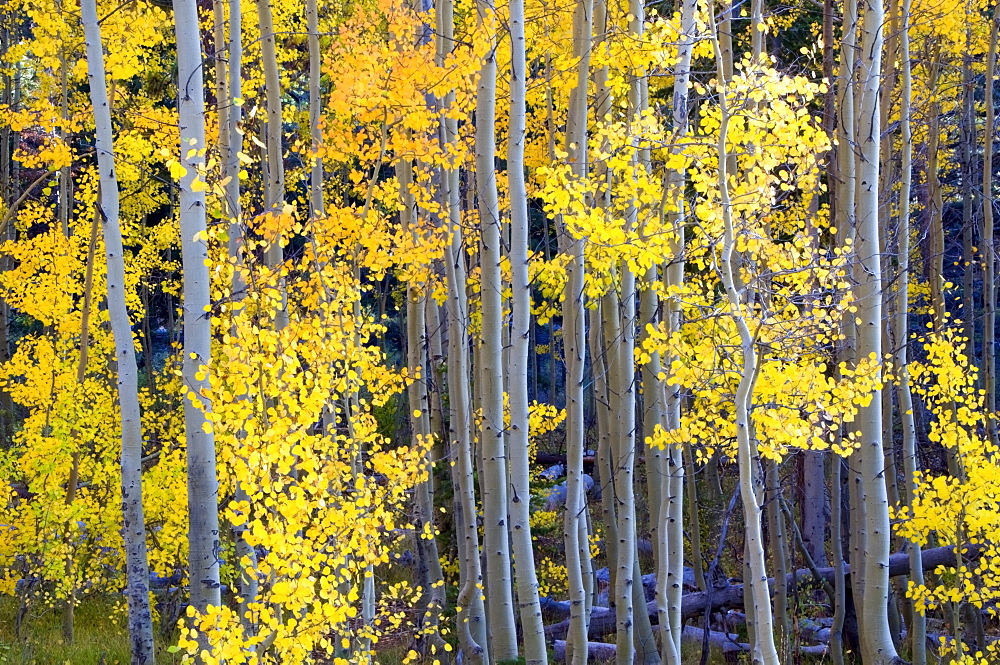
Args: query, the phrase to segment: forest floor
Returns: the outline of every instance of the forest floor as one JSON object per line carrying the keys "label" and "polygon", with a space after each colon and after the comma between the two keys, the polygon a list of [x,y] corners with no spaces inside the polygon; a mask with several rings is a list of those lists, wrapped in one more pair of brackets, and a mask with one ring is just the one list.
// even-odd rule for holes
{"label": "forest floor", "polygon": [[[75,639],[72,645],[64,642],[61,629],[62,617],[59,609],[42,606],[33,607],[24,618],[19,638],[15,633],[18,599],[6,596],[0,598],[0,665],[125,665],[129,663],[129,645],[124,607],[120,597],[109,596],[88,598],[78,606],[75,616]],[[157,634],[157,665],[179,665],[181,655],[167,652],[170,643]]]}
{"label": "forest floor", "polygon": [[[20,636],[14,634],[19,605],[16,598],[0,596],[0,665],[129,665],[129,645],[124,610],[120,598],[112,596],[98,597],[84,599],[76,610],[75,639],[73,644],[65,644],[61,632],[62,619],[60,609],[38,606],[29,611],[22,621]],[[387,640],[386,644],[380,645],[378,659],[381,665],[399,665],[408,651],[408,644]],[[174,639],[166,640],[156,626],[157,665],[180,665],[182,655],[166,651]],[[685,663],[695,665],[699,662],[700,650],[686,648]],[[727,663],[721,654],[714,653],[709,665]],[[599,665],[601,661],[591,661]]]}

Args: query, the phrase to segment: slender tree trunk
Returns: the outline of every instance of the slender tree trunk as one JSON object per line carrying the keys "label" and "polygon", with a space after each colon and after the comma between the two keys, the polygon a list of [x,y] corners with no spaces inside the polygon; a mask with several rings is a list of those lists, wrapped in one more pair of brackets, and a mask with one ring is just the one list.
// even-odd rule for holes
{"label": "slender tree trunk", "polygon": [[186,171],[180,180],[179,200],[183,274],[184,347],[183,376],[189,391],[185,397],[184,415],[187,446],[189,524],[189,565],[191,604],[200,614],[221,605],[219,574],[220,550],[218,507],[218,487],[214,438],[206,413],[210,407],[199,395],[209,387],[208,373],[211,362],[211,320],[205,313],[210,306],[210,288],[206,231],[205,194],[192,186],[204,165],[205,131],[203,64],[196,0],[174,0],[179,90],[180,162]]}
{"label": "slender tree trunk", "polygon": [[[681,659],[681,641],[683,630],[681,615],[684,567],[684,465],[682,447],[672,446],[668,452],[665,506],[661,506],[659,529],[663,531],[665,562],[657,576],[666,573],[665,588],[657,588],[666,604],[666,621],[669,627],[667,632],[661,631],[661,645],[663,661],[668,665],[679,663]],[[684,0],[681,5],[681,39],[678,49],[678,60],[675,70],[672,118],[673,129],[678,144],[673,149],[676,154],[681,151],[689,126],[689,104],[691,65],[695,36],[695,18],[697,3],[693,0]],[[684,281],[684,242],[687,210],[685,198],[684,168],[668,172],[667,183],[673,201],[669,218],[671,230],[671,263],[665,268],[667,288],[680,289]],[[679,385],[663,387],[666,407],[666,430],[675,430],[681,426],[681,394]],[[680,334],[682,319],[681,301],[677,295],[666,301],[665,315],[668,335]],[[668,369],[677,358],[672,355],[666,359],[665,365]],[[723,56],[722,69],[727,68]]]}
{"label": "slender tree trunk", "polygon": [[[717,149],[718,156],[720,204],[724,231],[719,267],[720,278],[725,290],[731,315],[739,332],[743,359],[739,385],[735,397],[735,420],[737,435],[740,492],[744,509],[745,525],[746,561],[750,572],[747,584],[750,588],[755,636],[753,644],[753,661],[765,665],[778,665],[779,661],[774,641],[773,621],[767,579],[761,524],[762,513],[758,498],[759,490],[755,485],[754,454],[755,444],[751,415],[758,360],[753,335],[744,317],[742,299],[737,289],[733,273],[733,257],[736,239],[729,190],[727,134],[731,115],[725,93],[718,95],[721,114]],[[717,79],[724,80],[723,59],[716,34]]]}
{"label": "slender tree trunk", "polygon": [[515,574],[526,665],[546,665],[547,656],[530,528],[530,487],[528,374],[529,343],[531,323],[531,297],[528,266],[529,223],[525,174],[524,151],[526,136],[526,81],[524,0],[511,0],[509,7],[511,50],[511,98],[507,163],[511,211],[511,237],[509,255],[511,278],[513,317],[511,335],[509,398],[510,410],[509,446],[511,495],[509,508]]}
{"label": "slender tree trunk", "polygon": [[[901,180],[899,209],[898,286],[893,326],[896,343],[894,362],[899,373],[897,391],[902,430],[905,487],[904,500],[910,506],[915,496],[916,451],[917,443],[913,401],[908,374],[909,299],[908,295],[910,264],[910,199],[912,187],[912,140],[911,122],[912,78],[909,34],[910,0],[901,0],[902,24],[900,46],[900,58],[902,85],[900,112],[901,132]],[[912,665],[926,665],[926,616],[913,607],[914,603],[910,599],[910,624],[908,628],[910,640],[910,656]],[[919,543],[909,543],[910,581],[919,586],[924,583],[921,548]],[[987,100],[991,93],[987,88]]]}
{"label": "slender tree trunk", "polygon": [[119,193],[115,166],[112,123],[107,93],[103,50],[95,0],[82,0],[80,8],[87,46],[88,79],[96,129],[96,148],[100,179],[100,201],[98,209],[104,228],[107,268],[108,305],[115,346],[121,419],[122,451],[121,455],[123,534],[125,544],[129,639],[132,665],[152,665],[155,661],[152,622],[149,600],[149,573],[142,494],[142,431],[134,341],[126,303],[125,267],[119,217]]}
{"label": "slender tree trunk", "polygon": [[[563,305],[563,344],[566,369],[566,404],[567,492],[564,532],[568,584],[571,607],[569,632],[567,638],[567,662],[573,665],[585,665],[587,658],[587,636],[589,620],[588,577],[592,577],[589,547],[586,537],[586,500],[583,479],[583,461],[585,445],[583,410],[584,394],[583,386],[586,345],[584,294],[584,240],[573,235],[564,225],[563,230],[562,249],[568,258],[566,290]],[[566,141],[568,156],[575,177],[582,178],[588,174],[587,93],[589,79],[593,0],[578,0],[574,12],[573,41],[574,54],[579,57],[575,84],[570,94],[570,107],[568,111]]]}
{"label": "slender tree trunk", "polygon": [[[860,82],[858,107],[856,217],[857,286],[858,316],[861,322],[857,328],[857,356],[859,360],[871,358],[880,364],[882,357],[882,288],[879,233],[879,141],[881,130],[879,123],[879,97],[882,78],[882,28],[885,18],[882,0],[866,0],[862,29],[863,34],[860,62],[863,78]],[[878,390],[870,402],[860,408],[857,420],[861,435],[861,497],[865,510],[865,526],[864,561],[851,561],[854,566],[864,565],[863,612],[861,616],[862,647],[866,663],[873,665],[893,665],[899,661],[889,628],[888,613],[889,590],[888,563],[890,540],[888,501],[884,471],[885,459],[882,437],[880,394]]]}
{"label": "slender tree trunk", "polygon": [[[443,647],[443,641],[436,628],[440,614],[444,608],[443,578],[434,524],[433,465],[431,449],[433,437],[430,424],[431,408],[427,386],[429,367],[427,351],[426,302],[429,298],[428,287],[411,283],[407,288],[406,315],[406,340],[408,373],[412,381],[408,390],[412,434],[420,445],[428,446],[426,457],[428,476],[416,487],[416,502],[420,583],[423,588],[423,612],[422,623],[431,644]],[[412,163],[405,158],[396,165],[403,202],[401,218],[403,228],[415,234],[417,219],[416,205],[410,190],[413,179]]]}
{"label": "slender tree trunk", "polygon": [[[231,102],[242,97],[242,11],[241,0],[228,0],[229,18],[229,30],[227,54],[227,89],[224,97],[220,95],[220,115],[224,115],[224,122],[220,118],[220,137],[223,132],[229,134],[225,145],[227,151],[223,153],[226,202],[226,208],[230,223],[228,253],[240,267],[244,264],[241,192],[239,173],[241,168],[239,156],[243,149],[242,116],[242,105]],[[259,590],[256,550],[247,542],[246,535],[248,523],[245,519],[241,524],[233,528],[236,554],[240,571],[239,584],[240,605],[239,616],[246,636],[253,635],[256,629],[252,619],[251,604],[258,602]],[[249,505],[251,499],[241,481],[237,481],[233,498],[241,505]],[[239,298],[246,288],[241,275],[238,271],[233,281],[233,293]]]}
{"label": "slender tree trunk", "polygon": [[[494,36],[481,68],[477,100],[475,141],[476,177],[481,227],[481,276],[482,338],[480,377],[483,403],[483,424],[481,436],[484,472],[483,514],[484,518],[484,549],[487,561],[487,597],[491,632],[490,653],[498,661],[517,659],[518,653],[511,583],[508,525],[508,483],[505,444],[502,347],[503,315],[501,265],[501,219],[498,203],[495,164],[496,49]],[[496,24],[495,9],[492,0],[481,0],[477,3],[480,28],[492,31]]]}
{"label": "slender tree trunk", "polygon": [[321,88],[321,60],[317,0],[307,0],[306,7],[309,59],[309,103],[310,151],[312,158],[310,170],[310,217],[315,220],[325,216],[325,210],[323,194],[323,184],[324,176],[322,159],[317,155],[322,142],[322,135],[320,127],[320,120],[322,113]]}
{"label": "slender tree trunk", "polygon": [[927,245],[929,254],[924,262],[931,294],[934,330],[939,330],[943,324],[945,309],[943,282],[944,241],[942,188],[939,175],[940,111],[940,104],[938,100],[938,79],[941,66],[937,61],[937,49],[934,49],[933,59],[928,66],[930,72],[927,85],[929,97],[930,95],[926,171],[926,182],[928,193],[929,238]]}
{"label": "slender tree trunk", "polygon": [[[256,0],[258,23],[261,35],[262,66],[265,80],[264,86],[266,110],[264,126],[265,164],[264,179],[264,210],[273,214],[281,213],[285,204],[286,187],[283,157],[283,112],[281,84],[278,66],[271,4],[270,0]],[[283,262],[283,248],[276,237],[266,248],[265,261],[268,268],[275,269]],[[283,302],[275,316],[275,326],[279,331],[288,325],[288,309]],[[286,297],[282,286],[282,298]]]}
{"label": "slender tree trunk", "polygon": [[825,545],[825,526],[828,514],[825,476],[826,478],[824,453],[820,451],[803,451],[803,477],[802,536],[810,555],[817,566],[825,566],[827,561]]}
{"label": "slender tree trunk", "polygon": [[[984,257],[983,274],[983,382],[987,412],[997,413],[997,367],[995,334],[996,330],[996,264],[998,250],[994,234],[993,157],[995,138],[994,83],[996,72],[998,29],[1000,22],[1000,7],[995,7],[991,23],[990,42],[987,57],[985,101],[984,155],[982,180],[983,204],[983,253]],[[994,446],[1000,445],[998,429],[989,427],[989,437]]]}
{"label": "slender tree trunk", "polygon": [[962,199],[962,234],[963,250],[962,254],[963,274],[962,305],[961,318],[967,343],[965,351],[971,365],[978,367],[976,348],[976,300],[974,296],[975,277],[978,265],[975,259],[975,210],[976,206],[974,186],[975,172],[973,156],[976,149],[975,93],[971,51],[972,47],[971,23],[973,19],[966,4],[965,47],[962,57],[962,114],[960,123]]}
{"label": "slender tree trunk", "polygon": [[[766,494],[767,516],[771,556],[775,579],[785,579],[789,569],[789,556],[787,546],[785,521],[781,506],[782,497],[781,492],[780,468],[777,462],[769,459],[766,463]],[[788,611],[788,596],[787,585],[778,584],[775,590],[774,599],[774,611],[779,653],[783,663],[787,662],[792,652],[791,635]]]}
{"label": "slender tree trunk", "polygon": [[833,619],[830,636],[830,649],[834,665],[844,665],[844,649],[843,642],[846,613],[846,582],[844,569],[842,527],[842,472],[843,462],[840,456],[833,454],[830,470],[831,500],[831,552],[832,562],[835,569],[834,578],[835,602]]}

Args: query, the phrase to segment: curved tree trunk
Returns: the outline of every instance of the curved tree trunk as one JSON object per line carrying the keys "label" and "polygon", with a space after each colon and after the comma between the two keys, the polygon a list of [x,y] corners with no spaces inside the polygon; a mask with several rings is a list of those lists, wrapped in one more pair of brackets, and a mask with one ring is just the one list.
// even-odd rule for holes
{"label": "curved tree trunk", "polygon": [[[719,97],[721,115],[717,150],[718,156],[720,203],[724,230],[719,266],[720,277],[728,300],[730,313],[739,332],[743,361],[734,405],[737,436],[740,492],[745,516],[745,546],[754,621],[753,660],[766,665],[779,665],[778,657],[774,641],[772,613],[765,569],[765,559],[761,526],[762,511],[759,502],[759,474],[755,469],[755,444],[751,416],[758,359],[752,334],[743,314],[743,304],[734,279],[733,260],[736,239],[729,190],[727,135],[731,112],[724,91]],[[718,80],[724,80],[721,51],[716,35],[717,74]]]}

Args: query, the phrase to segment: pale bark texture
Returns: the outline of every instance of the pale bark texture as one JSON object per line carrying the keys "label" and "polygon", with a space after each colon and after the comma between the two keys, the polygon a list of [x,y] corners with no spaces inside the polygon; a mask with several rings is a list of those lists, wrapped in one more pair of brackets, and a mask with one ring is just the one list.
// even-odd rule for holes
{"label": "pale bark texture", "polygon": [[[862,78],[859,82],[856,189],[856,295],[858,303],[857,360],[870,358],[882,363],[882,288],[879,233],[879,98],[882,79],[882,33],[885,14],[881,0],[866,0],[862,26],[863,39],[859,57]],[[881,394],[877,392],[869,403],[860,409],[857,420],[860,433],[861,481],[860,498],[865,510],[864,573],[863,602],[859,622],[865,662],[874,665],[892,665],[899,660],[892,639],[888,618],[889,585],[888,564],[890,537],[882,427]],[[851,560],[856,567],[861,562]]]}
{"label": "pale bark texture", "polygon": [[[494,44],[483,59],[477,95],[475,145],[476,177],[481,233],[480,255],[481,269],[482,343],[480,354],[479,380],[482,387],[483,416],[481,438],[484,475],[483,482],[484,549],[487,567],[487,599],[491,638],[490,643],[491,655],[498,661],[516,659],[518,654],[511,582],[511,566],[508,530],[508,482],[504,430],[502,336],[503,314],[501,268],[501,222],[497,191],[495,164],[496,49]],[[491,0],[481,0],[477,3],[480,25],[489,30],[495,25],[495,8]]]}
{"label": "pale bark texture", "polygon": [[[668,475],[658,517],[659,538],[662,545],[659,566],[657,596],[659,600],[661,629],[661,657],[667,665],[681,663],[681,639],[682,635],[681,600],[683,591],[684,547],[683,512],[685,469],[681,447],[670,447],[663,471]],[[680,151],[689,130],[689,105],[691,66],[695,37],[695,18],[697,3],[693,0],[685,0],[681,6],[681,38],[678,47],[678,61],[675,67],[672,120],[676,141],[675,152]],[[667,180],[672,207],[668,214],[671,224],[671,258],[665,270],[667,288],[680,288],[684,281],[684,240],[687,209],[684,197],[684,170],[680,169],[668,173]],[[665,429],[673,430],[681,426],[681,387],[667,385],[662,388],[666,414]],[[679,334],[682,321],[681,299],[674,297],[665,302],[665,315],[668,334]],[[677,357],[664,358],[664,365],[668,370]]]}
{"label": "pale bark texture", "polygon": [[221,605],[219,567],[221,554],[218,512],[218,488],[214,437],[206,414],[209,404],[200,397],[208,387],[208,374],[211,358],[210,288],[206,231],[205,193],[192,187],[205,163],[205,111],[201,45],[196,2],[192,0],[175,0],[174,4],[179,90],[180,162],[186,171],[180,180],[179,208],[183,272],[184,351],[183,374],[185,387],[184,416],[187,447],[189,521],[189,566],[191,605],[202,614],[210,607]]}
{"label": "pale bark texture", "polygon": [[319,33],[317,0],[307,0],[306,7],[309,59],[309,116],[311,165],[310,170],[310,219],[317,219],[324,216],[323,184],[324,177],[322,160],[317,155],[322,142],[322,135],[320,127],[320,120],[322,112],[321,89],[321,59]]}
{"label": "pale bark texture", "polygon": [[[907,367],[908,357],[910,242],[909,224],[913,166],[911,121],[912,77],[909,32],[910,0],[901,0],[902,28],[900,38],[901,79],[902,83],[900,114],[901,124],[901,179],[899,209],[898,283],[893,321],[894,337],[897,346],[893,362],[898,369],[897,394],[902,428],[904,477],[905,481],[903,499],[908,506],[913,500],[915,493],[915,475],[917,468],[917,435],[913,410],[914,406]],[[910,657],[912,665],[926,665],[926,616],[913,609],[911,600],[909,629]],[[919,543],[909,543],[910,581],[917,585],[923,585],[922,549]],[[991,102],[991,90],[987,88],[987,100]]]}
{"label": "pale bark texture", "polygon": [[[1000,7],[995,7],[991,22],[990,41],[987,57],[985,95],[984,149],[982,182],[983,204],[982,242],[983,246],[983,385],[987,410],[993,413],[997,412],[996,310],[997,305],[996,288],[996,266],[998,250],[994,233],[993,158],[995,139],[994,83],[996,74],[998,27],[1000,23]],[[989,428],[990,439],[994,446],[1000,445],[1000,437],[997,427]]]}
{"label": "pale bark texture", "polygon": [[531,297],[528,266],[529,220],[525,175],[524,152],[526,136],[526,69],[524,0],[511,0],[509,7],[511,50],[511,98],[507,163],[511,211],[509,260],[511,268],[511,280],[513,316],[511,334],[509,399],[510,421],[508,444],[510,459],[510,500],[509,509],[515,576],[526,665],[546,665],[547,656],[532,545],[530,522],[529,406],[528,399],[529,342],[531,323]]}
{"label": "pale bark texture", "polygon": [[123,534],[126,560],[126,597],[128,604],[128,626],[132,665],[152,665],[155,661],[151,612],[149,601],[149,570],[145,533],[146,529],[142,497],[142,431],[135,346],[125,296],[125,267],[119,216],[120,212],[118,184],[115,168],[112,120],[107,92],[103,50],[95,0],[82,0],[80,8],[87,46],[88,79],[95,123],[95,142],[100,180],[100,200],[97,213],[103,221],[107,270],[107,302],[114,339],[121,424],[122,450],[121,454]]}
{"label": "pale bark texture", "polygon": [[[567,662],[573,665],[584,665],[587,660],[587,629],[589,618],[588,578],[592,576],[586,525],[586,500],[583,479],[583,460],[585,447],[583,402],[584,360],[586,352],[584,293],[584,240],[574,236],[563,224],[560,247],[568,255],[566,292],[563,303],[563,338],[566,372],[567,493],[564,530],[567,574],[571,607],[569,633],[567,637]],[[591,0],[578,0],[574,11],[573,42],[574,53],[580,58],[577,69],[575,86],[570,95],[566,137],[568,157],[575,177],[584,177],[588,171],[587,126],[587,92],[589,78],[593,4]]]}
{"label": "pale bark texture", "polygon": [[[743,303],[733,275],[733,257],[736,239],[729,190],[727,135],[731,112],[724,92],[719,95],[721,115],[718,142],[718,181],[722,219],[724,227],[719,264],[720,278],[724,287],[731,315],[739,332],[743,359],[739,383],[734,401],[737,436],[740,493],[745,516],[745,553],[749,574],[748,583],[752,604],[754,638],[751,643],[753,662],[765,665],[778,665],[779,661],[774,641],[773,620],[767,581],[761,523],[762,510],[759,503],[758,472],[754,468],[756,447],[751,416],[758,359],[753,335],[743,313]],[[717,78],[724,81],[721,50],[716,37]],[[748,606],[748,623],[751,612]]]}

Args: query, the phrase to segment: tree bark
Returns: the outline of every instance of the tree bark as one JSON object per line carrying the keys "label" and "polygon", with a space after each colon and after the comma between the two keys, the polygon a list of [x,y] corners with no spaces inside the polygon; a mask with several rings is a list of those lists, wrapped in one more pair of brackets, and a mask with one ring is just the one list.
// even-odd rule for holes
{"label": "tree bark", "polygon": [[[589,619],[589,606],[587,577],[592,575],[586,525],[586,500],[583,482],[583,460],[585,447],[583,403],[584,360],[586,352],[584,293],[584,239],[576,237],[562,224],[561,248],[568,257],[567,278],[563,303],[563,339],[566,370],[566,408],[567,494],[564,529],[564,537],[569,594],[571,605],[570,630],[567,642],[567,662],[573,665],[585,665],[587,660],[586,642]],[[593,0],[577,0],[574,14],[573,37],[573,52],[580,59],[577,65],[575,85],[570,94],[570,105],[567,118],[566,144],[573,175],[581,179],[588,174],[587,121],[587,92],[589,79]]]}
{"label": "tree bark", "polygon": [[[990,41],[987,57],[985,100],[984,152],[982,181],[983,203],[983,253],[984,257],[983,276],[983,385],[985,393],[987,411],[997,413],[997,365],[995,336],[997,319],[996,310],[996,264],[998,250],[994,234],[993,159],[995,139],[994,81],[996,74],[998,27],[1000,23],[1000,7],[995,7],[991,22]],[[995,427],[989,429],[990,442],[995,446],[1000,445],[1000,435]]]}
{"label": "tree bark", "polygon": [[[725,291],[731,316],[740,335],[742,359],[739,384],[734,400],[738,453],[740,492],[745,516],[746,562],[749,567],[749,585],[753,608],[755,638],[753,642],[753,662],[765,665],[778,665],[778,655],[775,647],[770,599],[767,591],[763,543],[761,531],[761,509],[759,501],[758,473],[754,467],[756,445],[751,417],[758,360],[753,336],[743,313],[743,304],[734,279],[733,260],[736,238],[729,192],[727,133],[731,113],[724,86],[718,95],[721,114],[717,147],[718,161],[718,182],[723,229],[723,235],[718,272]],[[716,32],[715,39],[718,81],[724,81],[723,59]]]}
{"label": "tree bark", "polygon": [[[858,109],[856,213],[856,295],[858,304],[857,361],[870,359],[876,362],[876,371],[881,375],[882,349],[882,287],[879,234],[879,143],[881,130],[879,122],[879,98],[882,79],[882,28],[885,18],[882,0],[866,0],[862,29],[863,36],[860,54],[860,68],[864,78],[859,83]],[[857,420],[860,432],[861,453],[861,501],[865,510],[864,583],[861,623],[862,648],[866,663],[873,665],[893,665],[899,661],[893,641],[888,619],[889,586],[888,563],[891,540],[886,483],[880,390],[876,392],[870,402],[859,409]]]}
{"label": "tree bark", "polygon": [[509,508],[515,577],[524,651],[525,665],[545,665],[547,660],[530,525],[530,484],[528,374],[529,344],[531,321],[531,297],[528,266],[529,220],[525,173],[524,152],[526,137],[526,66],[524,0],[511,0],[509,7],[511,50],[511,97],[507,162],[511,211],[509,260],[511,269],[512,307],[509,396],[510,420],[508,447],[510,458],[510,482],[511,492]]}
{"label": "tree bark", "polygon": [[[484,547],[487,565],[487,585],[486,592],[491,632],[490,653],[497,661],[512,660],[518,656],[511,581],[508,527],[508,482],[504,430],[504,399],[502,347],[503,317],[501,265],[501,220],[498,202],[495,165],[496,47],[495,37],[491,37],[490,49],[484,57],[480,75],[476,108],[475,154],[477,189],[481,230],[480,256],[481,278],[482,336],[480,376],[483,408],[481,439],[484,474],[483,483]],[[478,0],[479,29],[492,30],[496,24],[495,7],[492,0]]]}
{"label": "tree bark", "polygon": [[192,187],[196,180],[201,182],[205,159],[205,115],[201,41],[195,0],[174,0],[174,11],[179,89],[180,162],[186,171],[180,180],[179,199],[183,275],[184,348],[183,371],[184,383],[188,390],[185,397],[184,414],[187,449],[189,520],[189,565],[191,604],[200,614],[221,605],[219,574],[220,551],[218,508],[218,487],[214,438],[206,413],[211,407],[200,396],[209,387],[208,374],[211,363],[211,319],[206,313],[210,307],[210,288],[206,231],[205,193]]}
{"label": "tree bark", "polygon": [[95,145],[100,179],[100,199],[97,212],[103,221],[107,270],[107,302],[114,339],[122,439],[121,468],[123,528],[126,562],[126,596],[128,604],[128,627],[132,665],[152,665],[155,661],[152,622],[149,600],[149,569],[145,533],[146,529],[142,497],[142,431],[140,407],[138,396],[138,373],[131,323],[126,305],[125,267],[120,226],[119,194],[115,165],[112,122],[107,92],[103,50],[95,0],[82,0],[80,8],[87,46],[88,79],[96,129]]}

